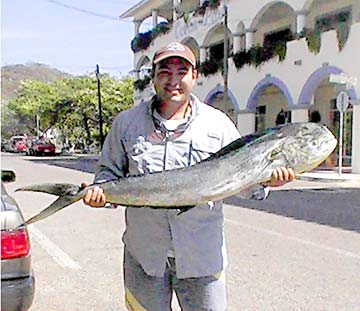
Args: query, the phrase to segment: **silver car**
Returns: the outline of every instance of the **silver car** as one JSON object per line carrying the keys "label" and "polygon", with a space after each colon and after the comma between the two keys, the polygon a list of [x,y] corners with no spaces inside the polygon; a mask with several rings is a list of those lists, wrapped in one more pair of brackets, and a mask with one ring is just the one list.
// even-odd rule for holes
{"label": "silver car", "polygon": [[30,241],[27,229],[25,225],[23,216],[19,207],[13,198],[7,193],[3,183],[10,182],[15,180],[15,174],[11,171],[2,171],[1,174],[2,179],[1,184],[1,276],[1,311],[17,311],[28,310],[32,303],[34,297],[35,281],[31,265],[31,250]]}

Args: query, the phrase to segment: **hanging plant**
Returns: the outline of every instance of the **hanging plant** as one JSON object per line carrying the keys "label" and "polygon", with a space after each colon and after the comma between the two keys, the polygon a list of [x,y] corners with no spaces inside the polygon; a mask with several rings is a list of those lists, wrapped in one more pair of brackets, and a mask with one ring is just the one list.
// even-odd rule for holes
{"label": "hanging plant", "polygon": [[194,14],[191,14],[187,12],[183,14],[182,13],[182,17],[186,25],[187,23],[188,25],[188,23],[193,15]]}
{"label": "hanging plant", "polygon": [[149,85],[151,81],[151,77],[147,76],[142,79],[140,79],[136,81],[134,81],[134,89],[141,91],[142,91]]}
{"label": "hanging plant", "polygon": [[260,52],[259,50],[260,55],[259,56],[262,64],[268,61],[274,57],[275,55],[275,50],[278,43],[274,43],[275,45],[275,46],[273,45],[261,47]]}
{"label": "hanging plant", "polygon": [[152,38],[154,39],[160,35],[167,33],[171,28],[169,23],[165,22],[161,22],[155,26],[152,32]]}
{"label": "hanging plant", "polygon": [[221,1],[219,0],[205,0],[202,5],[197,8],[194,13],[196,14],[194,15],[199,15],[204,16],[206,11],[207,6],[208,7],[212,9],[215,9],[219,7]]}
{"label": "hanging plant", "polygon": [[257,46],[254,46],[249,49],[251,60],[251,65],[252,63],[255,67],[259,67],[263,61],[262,60],[262,50],[263,48],[259,45],[255,45]]}
{"label": "hanging plant", "polygon": [[157,37],[168,32],[171,28],[168,22],[161,22],[152,29],[144,33],[141,33],[134,37],[132,41],[131,42],[131,48],[134,53],[147,49],[150,45],[153,40]]}
{"label": "hanging plant", "polygon": [[236,53],[232,56],[234,64],[237,70],[240,70],[243,66],[248,65],[253,65],[256,67],[258,67],[276,56],[278,56],[280,62],[284,61],[286,57],[287,45],[286,47],[287,40],[283,41],[280,41],[269,43],[265,46],[261,46],[259,45],[251,47],[248,51],[240,51]]}
{"label": "hanging plant", "polygon": [[234,54],[232,58],[235,66],[237,70],[239,70],[244,66],[247,64],[251,64],[251,56],[249,52],[250,51],[245,51],[240,51]]}
{"label": "hanging plant", "polygon": [[305,38],[308,46],[309,51],[315,54],[318,54],[320,50],[321,44],[321,31],[318,29],[313,29],[303,28],[303,29],[299,34],[295,35],[295,39],[299,40],[303,38]]}
{"label": "hanging plant", "polygon": [[149,45],[150,45],[152,40],[151,35],[151,31],[149,31],[145,33],[141,33],[134,37],[131,42],[131,48],[134,53],[147,49]]}
{"label": "hanging plant", "polygon": [[286,42],[278,42],[275,47],[273,51],[274,55],[278,56],[279,62],[283,62],[284,61],[286,57],[287,47]]}
{"label": "hanging plant", "polygon": [[198,69],[198,72],[206,77],[207,77],[216,73],[219,71],[220,67],[216,62],[210,60],[206,60],[202,63],[201,63]]}
{"label": "hanging plant", "polygon": [[305,33],[306,40],[308,47],[309,51],[315,54],[318,54],[320,50],[321,44],[321,32],[317,29],[311,30],[307,29]]}
{"label": "hanging plant", "polygon": [[220,3],[220,0],[209,0],[208,2],[208,6],[213,9],[219,7]]}
{"label": "hanging plant", "polygon": [[350,25],[346,22],[341,22],[337,25],[336,29],[336,33],[337,35],[338,45],[339,51],[341,51],[347,42],[350,31]]}

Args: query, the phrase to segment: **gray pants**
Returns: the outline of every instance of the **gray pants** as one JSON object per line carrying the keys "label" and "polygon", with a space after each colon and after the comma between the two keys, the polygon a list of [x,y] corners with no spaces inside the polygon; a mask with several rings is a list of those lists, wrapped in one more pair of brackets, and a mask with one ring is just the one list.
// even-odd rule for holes
{"label": "gray pants", "polygon": [[169,258],[164,276],[161,278],[150,276],[145,273],[139,263],[124,249],[124,268],[125,298],[126,306],[129,311],[171,311],[171,301],[173,290],[176,294],[180,305],[183,311],[198,311],[202,310],[213,311],[225,311],[226,305],[225,271],[216,275],[197,278],[177,279],[175,269],[175,259]]}

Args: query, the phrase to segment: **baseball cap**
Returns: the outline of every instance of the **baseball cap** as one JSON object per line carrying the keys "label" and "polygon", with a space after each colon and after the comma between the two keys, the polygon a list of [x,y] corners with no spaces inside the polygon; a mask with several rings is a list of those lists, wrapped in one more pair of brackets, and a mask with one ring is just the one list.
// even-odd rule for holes
{"label": "baseball cap", "polygon": [[160,48],[159,49],[155,54],[153,60],[153,64],[156,64],[167,58],[174,57],[178,57],[182,58],[186,60],[194,67],[196,67],[196,59],[194,54],[189,47],[185,45],[178,42],[172,42]]}

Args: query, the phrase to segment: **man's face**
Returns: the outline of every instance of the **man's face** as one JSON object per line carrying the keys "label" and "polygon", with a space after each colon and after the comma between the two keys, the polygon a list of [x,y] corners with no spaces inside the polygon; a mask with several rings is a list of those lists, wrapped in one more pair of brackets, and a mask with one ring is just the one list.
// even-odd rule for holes
{"label": "man's face", "polygon": [[190,97],[191,90],[193,89],[197,76],[197,71],[193,68],[191,64],[184,59],[177,57],[171,57],[162,61],[155,66],[154,79],[154,84],[155,90],[159,99],[163,101],[170,102],[186,102]]}

